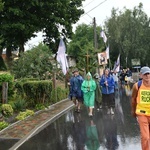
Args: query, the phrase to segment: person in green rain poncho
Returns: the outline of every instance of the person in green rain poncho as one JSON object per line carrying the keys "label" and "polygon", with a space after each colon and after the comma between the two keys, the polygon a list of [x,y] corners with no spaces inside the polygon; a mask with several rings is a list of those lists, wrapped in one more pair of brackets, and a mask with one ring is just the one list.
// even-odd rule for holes
{"label": "person in green rain poncho", "polygon": [[98,150],[100,146],[98,135],[97,130],[97,128],[93,120],[91,119],[90,121],[90,125],[86,127],[86,133],[87,139],[85,144],[87,148],[87,150]]}
{"label": "person in green rain poncho", "polygon": [[81,90],[83,91],[83,95],[85,107],[86,105],[89,109],[89,116],[93,116],[93,112],[95,100],[95,93],[96,87],[96,83],[92,78],[92,76],[90,72],[88,72],[86,76],[84,81],[83,82],[81,86]]}

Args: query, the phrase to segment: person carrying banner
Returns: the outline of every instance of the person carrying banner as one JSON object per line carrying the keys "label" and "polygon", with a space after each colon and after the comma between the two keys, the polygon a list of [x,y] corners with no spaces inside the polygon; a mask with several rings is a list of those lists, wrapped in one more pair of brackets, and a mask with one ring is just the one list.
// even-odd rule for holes
{"label": "person carrying banner", "polygon": [[81,86],[84,79],[83,78],[80,74],[79,76],[79,72],[77,68],[76,69],[72,71],[73,75],[70,80],[70,91],[69,96],[71,100],[72,100],[76,107],[75,111],[79,113],[80,111],[81,105],[83,102],[83,94],[81,90]]}
{"label": "person carrying banner", "polygon": [[109,69],[105,69],[100,81],[100,86],[102,86],[102,108],[107,108],[107,114],[112,114],[113,116],[114,112],[115,104],[114,94],[115,90],[114,91],[115,83],[115,82],[111,74],[110,73]]}
{"label": "person carrying banner", "polygon": [[140,87],[139,84],[140,81],[139,81],[133,85],[132,89],[131,106],[131,113],[133,117],[136,117],[140,128],[141,138],[141,144],[142,150],[150,150],[150,68],[146,66],[145,66],[141,68],[140,73],[142,79]]}

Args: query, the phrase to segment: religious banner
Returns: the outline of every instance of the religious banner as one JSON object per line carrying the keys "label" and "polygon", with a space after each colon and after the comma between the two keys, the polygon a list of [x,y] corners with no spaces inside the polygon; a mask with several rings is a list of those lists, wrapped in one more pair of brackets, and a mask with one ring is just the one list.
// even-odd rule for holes
{"label": "religious banner", "polygon": [[102,53],[98,53],[98,61],[99,65],[106,65],[107,63],[107,56],[106,52],[100,52]]}

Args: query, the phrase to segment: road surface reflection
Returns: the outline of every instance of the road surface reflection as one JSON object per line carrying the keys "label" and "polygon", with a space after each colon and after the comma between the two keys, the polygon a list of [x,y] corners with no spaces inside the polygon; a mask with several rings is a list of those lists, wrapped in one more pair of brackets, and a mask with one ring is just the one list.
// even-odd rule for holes
{"label": "road surface reflection", "polygon": [[116,91],[115,96],[116,105],[115,108],[115,115],[107,115],[102,109],[98,112],[95,110],[93,118],[89,118],[87,110],[83,105],[81,113],[77,113],[73,110],[69,111],[64,115],[58,119],[54,122],[50,124],[27,141],[18,149],[21,150],[140,150],[140,137],[139,130],[137,122],[130,114],[130,102],[131,92],[128,87],[123,86],[119,91]]}

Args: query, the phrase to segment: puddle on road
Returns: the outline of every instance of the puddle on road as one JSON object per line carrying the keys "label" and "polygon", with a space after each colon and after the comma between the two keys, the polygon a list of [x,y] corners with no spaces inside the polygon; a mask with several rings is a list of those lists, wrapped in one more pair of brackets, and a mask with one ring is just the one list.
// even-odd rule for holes
{"label": "puddle on road", "polygon": [[75,113],[74,110],[69,111],[64,115],[46,127],[31,138],[18,148],[18,150],[105,150],[109,149],[114,150],[131,150],[135,149],[137,150],[141,150],[140,141],[139,130],[137,122],[130,114],[130,95],[125,94],[126,90],[122,90],[115,94],[116,106],[115,115],[109,115],[105,114],[102,110],[98,112],[96,110],[92,119],[88,117],[87,109],[83,106],[81,113]]}

